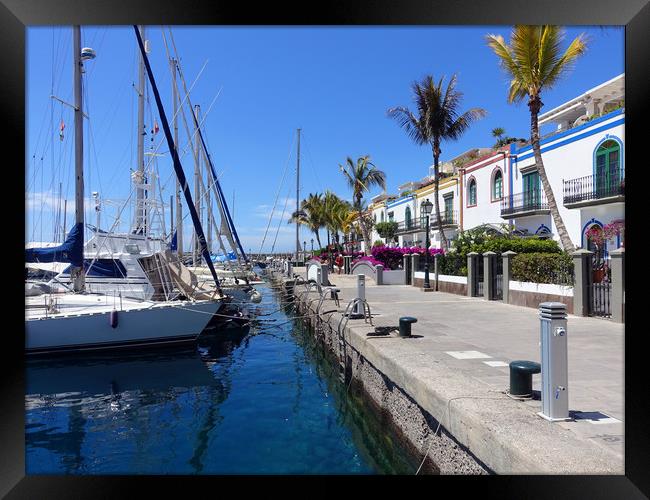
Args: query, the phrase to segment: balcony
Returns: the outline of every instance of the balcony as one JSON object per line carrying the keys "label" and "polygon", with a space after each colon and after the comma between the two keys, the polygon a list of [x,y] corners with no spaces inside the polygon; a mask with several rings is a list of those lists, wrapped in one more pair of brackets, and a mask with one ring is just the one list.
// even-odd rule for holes
{"label": "balcony", "polygon": [[[412,220],[398,222],[398,227],[396,233],[398,235],[419,232],[424,232],[426,229],[426,219],[423,217],[411,219]],[[443,228],[448,227],[453,227],[458,226],[458,211],[450,211],[448,212],[444,212],[441,216],[441,220]],[[431,214],[430,219],[430,229],[434,231],[437,227],[437,222],[435,214]]]}
{"label": "balcony", "polygon": [[547,200],[542,190],[536,191],[528,191],[512,195],[504,198],[501,202],[501,217],[507,219],[535,215],[548,215],[550,212]]}
{"label": "balcony", "polygon": [[397,230],[395,234],[398,235],[411,233],[425,230],[425,225],[423,221],[418,218],[413,218],[415,219],[406,220],[398,222],[398,226]]}
{"label": "balcony", "polygon": [[624,171],[617,169],[613,169],[609,176],[603,174],[587,176],[575,179],[564,181],[564,205],[568,208],[577,208],[594,205],[621,202],[625,202],[624,189]]}
{"label": "balcony", "polygon": [[[441,221],[443,228],[448,227],[454,227],[458,226],[458,211],[446,211],[441,214]],[[437,230],[437,220],[435,214],[430,215],[430,226],[433,230]]]}

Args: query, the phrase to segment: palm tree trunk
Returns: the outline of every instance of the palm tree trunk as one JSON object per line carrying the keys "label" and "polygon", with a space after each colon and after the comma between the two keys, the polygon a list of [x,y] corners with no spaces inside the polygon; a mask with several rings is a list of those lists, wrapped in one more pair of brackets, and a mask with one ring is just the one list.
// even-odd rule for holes
{"label": "palm tree trunk", "polygon": [[437,226],[440,233],[441,239],[441,243],[442,249],[446,251],[448,245],[447,240],[442,227],[442,220],[440,212],[438,191],[439,193],[439,177],[438,173],[439,163],[439,156],[440,152],[438,145],[434,143],[432,150],[433,150],[434,166],[434,192]]}
{"label": "palm tree trunk", "polygon": [[575,248],[571,240],[560,213],[544,167],[541,152],[538,121],[538,116],[542,103],[539,95],[529,99],[529,107],[531,114],[531,141],[534,154],[537,171],[546,197],[553,221],[557,229],[561,244],[563,248],[566,252],[573,252]]}

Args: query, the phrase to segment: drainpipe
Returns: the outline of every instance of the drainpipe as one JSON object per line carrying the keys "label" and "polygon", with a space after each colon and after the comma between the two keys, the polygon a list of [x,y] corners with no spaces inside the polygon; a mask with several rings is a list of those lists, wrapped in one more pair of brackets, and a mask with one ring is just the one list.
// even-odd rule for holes
{"label": "drainpipe", "polygon": [[465,168],[459,169],[460,175],[460,183],[459,204],[460,202],[459,209],[459,232],[463,230],[463,215],[464,211],[463,196],[464,191],[463,186],[463,180],[465,173]]}

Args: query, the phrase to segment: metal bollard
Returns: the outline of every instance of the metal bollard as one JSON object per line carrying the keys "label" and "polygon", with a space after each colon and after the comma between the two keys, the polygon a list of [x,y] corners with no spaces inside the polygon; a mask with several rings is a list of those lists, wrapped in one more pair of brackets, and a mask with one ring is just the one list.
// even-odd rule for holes
{"label": "metal bollard", "polygon": [[559,302],[545,302],[540,304],[541,365],[542,385],[541,395],[542,403],[542,411],[537,414],[550,421],[559,421],[570,420],[568,408],[568,364],[567,341],[567,322],[566,305]]}
{"label": "metal bollard", "polygon": [[349,317],[352,319],[358,319],[364,317],[364,306],[363,301],[365,301],[365,274],[357,274],[357,293],[356,298],[360,300],[355,304],[351,313]]}

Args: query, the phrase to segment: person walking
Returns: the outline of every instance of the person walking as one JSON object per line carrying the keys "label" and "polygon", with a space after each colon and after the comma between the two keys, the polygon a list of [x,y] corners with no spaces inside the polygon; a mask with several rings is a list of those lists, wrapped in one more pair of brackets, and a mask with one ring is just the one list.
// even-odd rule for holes
{"label": "person walking", "polygon": [[338,274],[341,274],[341,270],[343,265],[344,260],[342,254],[339,253],[336,258],[335,261],[335,263],[338,268]]}

